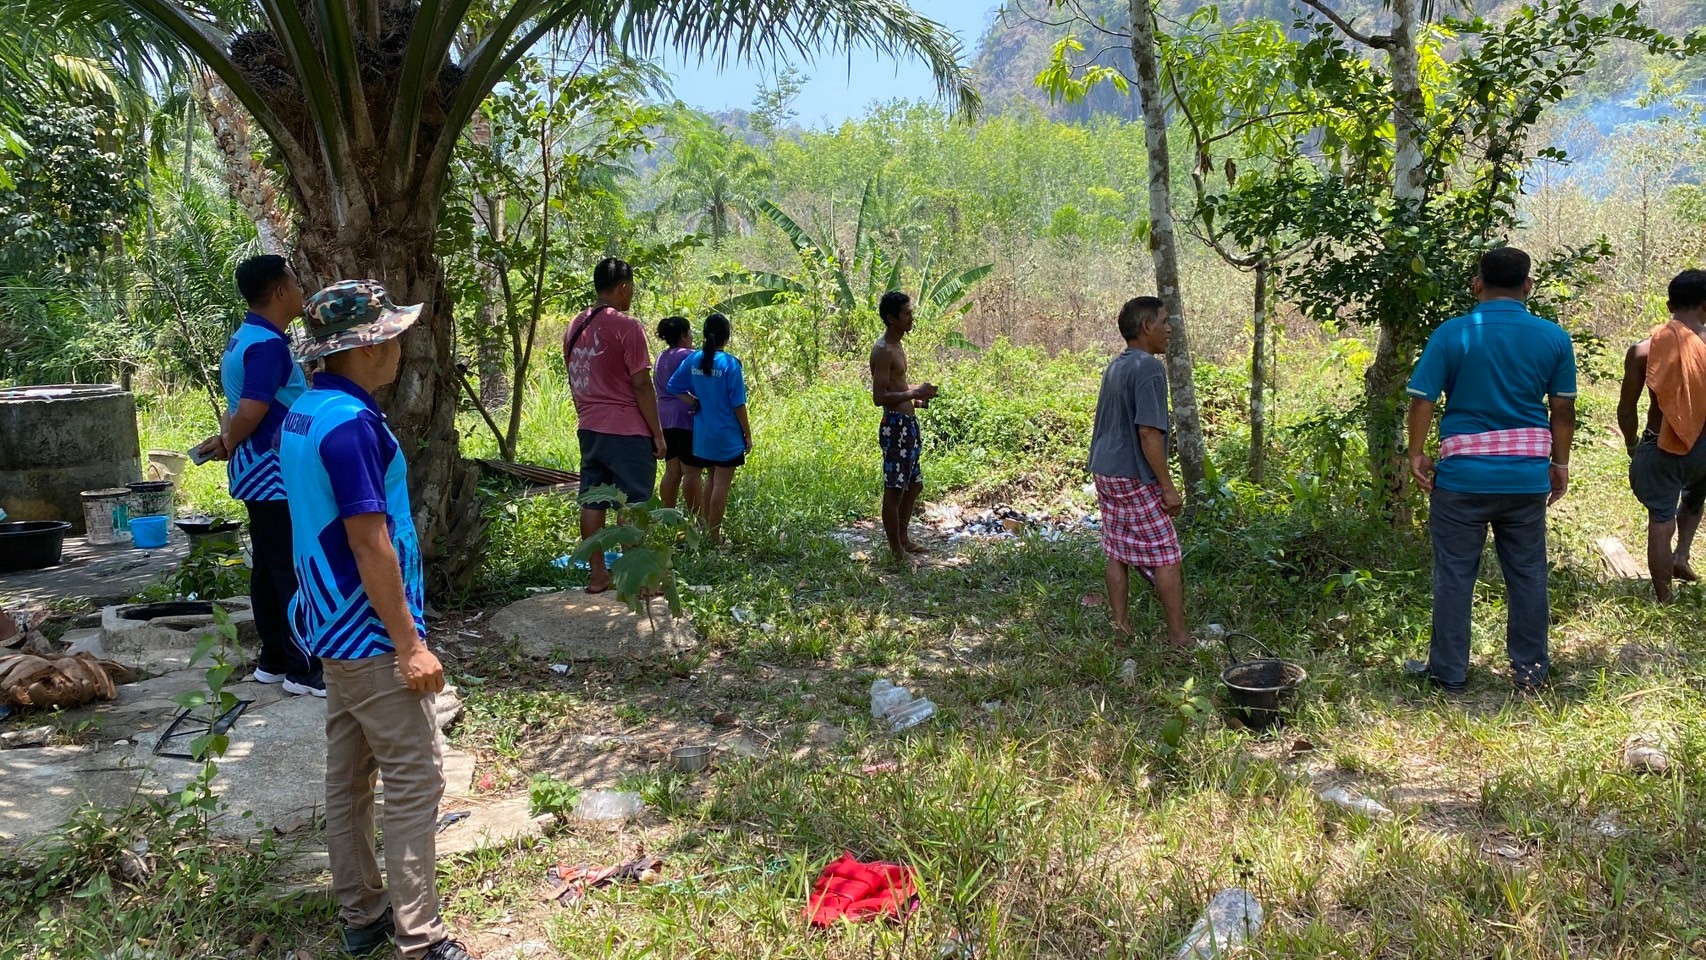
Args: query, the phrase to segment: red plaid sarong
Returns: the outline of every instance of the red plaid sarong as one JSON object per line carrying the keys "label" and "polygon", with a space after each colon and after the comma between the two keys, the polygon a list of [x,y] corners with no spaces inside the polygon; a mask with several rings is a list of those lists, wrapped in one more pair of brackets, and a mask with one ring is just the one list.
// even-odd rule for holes
{"label": "red plaid sarong", "polygon": [[1141,568],[1158,568],[1180,563],[1182,555],[1176,530],[1170,516],[1165,512],[1160,483],[1144,484],[1135,478],[1095,475],[1094,481],[1101,518],[1102,546],[1110,558]]}
{"label": "red plaid sarong", "polygon": [[1552,450],[1552,434],[1548,428],[1517,428],[1451,436],[1442,439],[1440,446],[1440,459],[1456,456],[1535,457],[1550,457]]}

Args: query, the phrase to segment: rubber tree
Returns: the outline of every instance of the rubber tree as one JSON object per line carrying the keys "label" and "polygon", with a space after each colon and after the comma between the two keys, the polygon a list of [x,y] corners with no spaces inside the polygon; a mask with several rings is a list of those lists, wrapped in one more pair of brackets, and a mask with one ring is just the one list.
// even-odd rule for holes
{"label": "rubber tree", "polygon": [[[1323,0],[1302,0],[1358,43],[1387,53],[1393,137],[1391,184],[1394,220],[1414,219],[1426,200],[1429,174],[1425,164],[1423,125],[1427,101],[1422,85],[1418,40],[1423,0],[1386,0],[1390,16],[1390,32],[1377,35],[1360,32]],[[1364,376],[1366,438],[1371,471],[1382,502],[1393,508],[1403,503],[1407,479],[1403,430],[1404,385],[1409,373],[1404,319],[1383,313],[1379,317],[1375,354]]]}
{"label": "rubber tree", "polygon": [[[1363,33],[1323,0],[1302,0],[1344,37],[1368,50],[1385,52],[1387,108],[1391,119],[1391,141],[1369,152],[1389,158],[1388,202],[1378,207],[1364,199],[1335,241],[1363,262],[1353,266],[1341,253],[1312,252],[1312,276],[1290,278],[1291,289],[1312,295],[1311,309],[1336,309],[1377,329],[1376,350],[1364,377],[1366,440],[1378,502],[1400,523],[1407,515],[1407,471],[1403,457],[1404,386],[1413,357],[1434,325],[1466,308],[1474,254],[1502,242],[1518,225],[1517,203],[1525,170],[1534,162],[1567,160],[1563,150],[1531,144],[1531,131],[1544,112],[1566,98],[1613,42],[1632,43],[1650,55],[1693,56],[1702,44],[1698,34],[1680,42],[1643,23],[1638,6],[1619,4],[1604,12],[1589,12],[1579,0],[1544,0],[1501,18],[1444,19],[1443,35],[1465,38],[1450,61],[1439,41],[1421,42],[1425,21],[1422,0],[1389,0],[1390,26],[1386,34]],[[1600,255],[1603,242],[1561,252],[1536,267],[1537,278],[1577,276]],[[1340,175],[1335,189],[1348,197],[1367,190],[1369,182]],[[1438,59],[1437,68],[1422,69],[1423,55]]]}
{"label": "rubber tree", "polygon": [[1252,274],[1250,381],[1248,404],[1250,439],[1247,476],[1255,484],[1264,481],[1268,411],[1265,398],[1274,271],[1304,248],[1293,231],[1248,232],[1236,219],[1219,215],[1225,203],[1236,202],[1237,194],[1295,166],[1319,162],[1310,145],[1321,142],[1325,130],[1351,136],[1345,128],[1360,121],[1321,97],[1311,84],[1299,43],[1277,22],[1266,20],[1223,21],[1216,6],[1200,7],[1174,35],[1161,37],[1162,75],[1168,102],[1183,123],[1193,154],[1191,203],[1181,218],[1187,231],[1235,269]]}
{"label": "rubber tree", "polygon": [[1131,47],[1136,70],[1138,94],[1142,105],[1148,168],[1149,244],[1158,296],[1165,302],[1173,329],[1166,356],[1173,413],[1174,435],[1187,497],[1192,499],[1200,492],[1205,472],[1206,448],[1195,389],[1193,357],[1189,343],[1186,305],[1180,281],[1173,204],[1172,168],[1168,146],[1168,118],[1161,86],[1153,0],[1130,0]]}
{"label": "rubber tree", "polygon": [[1092,59],[1088,65],[1073,63],[1074,54],[1083,54],[1084,46],[1071,34],[1056,44],[1050,64],[1035,81],[1054,98],[1078,104],[1105,81],[1127,95],[1135,85],[1143,116],[1148,174],[1148,223],[1140,233],[1147,241],[1158,296],[1165,302],[1173,331],[1165,358],[1173,412],[1173,437],[1179,457],[1188,505],[1194,504],[1205,475],[1206,449],[1196,392],[1185,301],[1179,273],[1173,194],[1173,174],[1168,143],[1168,112],[1162,86],[1154,5],[1151,0],[1129,0],[1130,26],[1127,32],[1112,31],[1088,14],[1077,0],[1054,0],[1054,6],[1068,11],[1074,23],[1130,45],[1136,77]]}
{"label": "rubber tree", "polygon": [[[722,0],[712,3],[666,0],[490,0],[478,8],[472,0],[230,0],[221,5],[184,4],[174,0],[70,0],[68,7],[91,19],[155,27],[220,78],[270,140],[297,218],[296,264],[309,288],[340,279],[377,277],[399,302],[426,303],[428,310],[403,340],[403,364],[397,383],[380,398],[409,461],[412,502],[434,592],[462,587],[478,566],[483,531],[475,468],[461,459],[457,426],[459,380],[451,362],[451,305],[434,242],[453,153],[486,97],[520,58],[556,30],[643,56],[665,48],[718,59],[866,45],[882,53],[916,55],[928,65],[939,90],[969,112],[977,98],[954,35],[897,0]],[[461,35],[472,32],[474,42],[462,47]]]}

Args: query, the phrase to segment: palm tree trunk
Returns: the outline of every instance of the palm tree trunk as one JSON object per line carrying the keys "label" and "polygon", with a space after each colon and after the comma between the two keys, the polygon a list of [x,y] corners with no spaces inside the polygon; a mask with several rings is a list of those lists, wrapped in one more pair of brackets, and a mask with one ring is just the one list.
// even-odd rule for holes
{"label": "palm tree trunk", "polygon": [[[1408,317],[1381,315],[1375,354],[1365,374],[1366,435],[1371,472],[1381,504],[1401,523],[1408,518],[1403,506],[1407,481],[1403,435],[1405,363],[1409,345],[1403,331]],[[1420,126],[1425,110],[1416,41],[1419,13],[1418,0],[1391,0],[1392,22],[1389,69],[1394,98],[1393,118],[1395,142],[1393,190],[1401,223],[1409,221],[1405,211],[1417,209],[1425,200],[1426,179]]]}
{"label": "palm tree trunk", "polygon": [[[503,287],[493,264],[482,261],[476,266],[482,291],[482,298],[476,316],[475,331],[476,370],[479,380],[481,405],[490,410],[498,410],[507,403],[510,393],[506,364],[506,347],[509,335]],[[482,192],[475,192],[476,218],[486,225],[493,238],[501,240],[506,238],[504,199],[500,197],[495,199]]]}
{"label": "palm tree trunk", "polygon": [[1158,294],[1167,307],[1173,330],[1166,357],[1173,410],[1174,430],[1187,501],[1194,500],[1203,480],[1206,450],[1194,384],[1193,360],[1189,345],[1184,300],[1180,284],[1171,196],[1171,173],[1167,139],[1167,126],[1159,76],[1153,0],[1130,0],[1131,42],[1143,111],[1149,171],[1150,246]]}
{"label": "palm tree trunk", "polygon": [[[346,239],[319,210],[307,209],[300,230],[297,258],[305,288],[312,290],[339,279],[372,277],[381,281],[398,304],[426,303],[421,319],[401,337],[403,354],[398,380],[376,396],[408,461],[411,505],[427,569],[428,589],[435,597],[464,590],[479,567],[486,530],[477,487],[477,468],[461,459],[455,419],[459,404],[457,375],[451,364],[450,298],[434,248],[435,233],[429,223],[386,224],[376,215],[373,230]],[[436,219],[437,204],[420,204],[413,209]],[[376,212],[395,209],[381,204]]]}
{"label": "palm tree trunk", "polygon": [[[198,69],[191,71],[192,98],[213,135],[214,141],[223,161],[224,173],[229,193],[256,227],[260,246],[267,254],[286,255],[289,223],[270,173],[257,157],[251,134],[249,115],[218,77],[209,72]],[[191,144],[186,143],[186,159],[193,152]]]}

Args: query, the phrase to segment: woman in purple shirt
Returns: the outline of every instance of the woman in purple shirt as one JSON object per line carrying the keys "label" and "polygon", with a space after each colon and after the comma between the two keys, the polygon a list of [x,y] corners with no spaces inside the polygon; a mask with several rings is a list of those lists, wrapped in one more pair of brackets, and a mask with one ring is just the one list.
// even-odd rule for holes
{"label": "woman in purple shirt", "polygon": [[667,449],[667,461],[660,492],[664,506],[676,507],[679,493],[685,495],[685,509],[695,514],[702,513],[705,464],[693,456],[693,425],[692,410],[685,401],[667,391],[666,386],[674,372],[693,351],[690,321],[683,317],[671,316],[660,321],[656,334],[667,346],[655,360],[654,381],[658,398],[658,409]]}

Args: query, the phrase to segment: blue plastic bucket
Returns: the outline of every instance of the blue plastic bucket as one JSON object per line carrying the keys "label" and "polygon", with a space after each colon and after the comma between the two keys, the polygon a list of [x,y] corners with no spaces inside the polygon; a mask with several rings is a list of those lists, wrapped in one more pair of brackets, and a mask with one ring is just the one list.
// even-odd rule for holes
{"label": "blue plastic bucket", "polygon": [[168,518],[164,516],[133,517],[129,523],[135,547],[141,549],[154,549],[166,546],[168,535]]}

